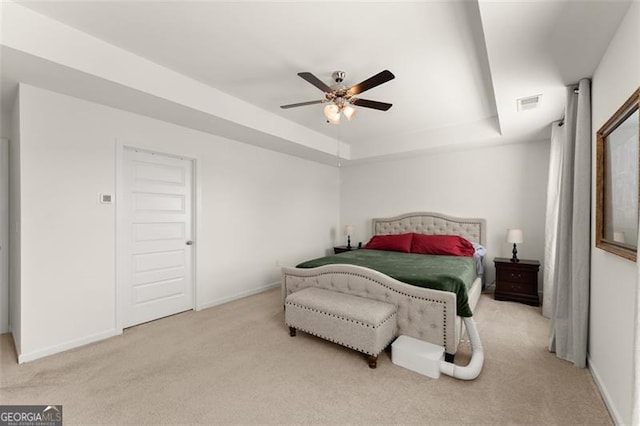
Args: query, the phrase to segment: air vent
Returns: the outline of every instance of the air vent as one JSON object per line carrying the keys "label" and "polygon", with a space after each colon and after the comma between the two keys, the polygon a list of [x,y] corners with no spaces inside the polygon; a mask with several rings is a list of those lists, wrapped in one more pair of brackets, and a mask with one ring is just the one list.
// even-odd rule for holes
{"label": "air vent", "polygon": [[538,107],[541,101],[542,95],[533,96],[517,99],[517,109],[519,112],[534,109]]}

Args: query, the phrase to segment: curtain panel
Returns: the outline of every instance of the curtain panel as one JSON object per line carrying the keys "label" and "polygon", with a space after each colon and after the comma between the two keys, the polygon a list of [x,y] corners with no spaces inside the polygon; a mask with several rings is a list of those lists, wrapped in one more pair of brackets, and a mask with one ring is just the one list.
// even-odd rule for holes
{"label": "curtain panel", "polygon": [[[633,357],[633,379],[632,402],[632,425],[640,425],[640,262],[636,260],[637,273],[634,320],[634,334]],[[640,222],[639,225],[639,230],[638,241],[640,241]]]}
{"label": "curtain panel", "polygon": [[552,277],[551,325],[549,349],[559,357],[572,362],[579,367],[586,368],[588,328],[590,269],[590,253],[591,171],[591,120],[590,79],[582,79],[577,86],[568,86],[567,91],[567,101],[564,124],[564,136],[561,141],[562,147],[559,171],[557,210],[558,214],[556,228],[554,270]]}
{"label": "curtain panel", "polygon": [[544,317],[550,318],[552,314],[553,284],[555,281],[555,265],[557,253],[557,238],[559,209],[560,181],[560,174],[562,167],[563,141],[566,136],[565,131],[564,122],[560,121],[552,123],[552,133],[550,147],[549,170],[547,194],[547,200],[545,230],[544,263],[543,272],[543,300],[542,309]]}

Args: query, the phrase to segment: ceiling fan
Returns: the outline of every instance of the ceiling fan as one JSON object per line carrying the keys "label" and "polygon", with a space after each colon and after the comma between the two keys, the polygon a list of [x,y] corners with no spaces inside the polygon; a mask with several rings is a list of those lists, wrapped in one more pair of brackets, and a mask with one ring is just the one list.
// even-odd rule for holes
{"label": "ceiling fan", "polygon": [[339,124],[341,111],[351,121],[356,111],[353,105],[385,111],[391,108],[392,104],[353,97],[359,94],[391,80],[395,78],[394,74],[387,70],[385,70],[351,87],[347,87],[342,84],[346,74],[344,71],[336,71],[332,74],[335,84],[331,86],[327,85],[310,72],[303,72],[297,73],[300,77],[324,92],[325,99],[285,105],[280,106],[284,109],[316,104],[329,103],[324,108],[324,114],[330,124]]}

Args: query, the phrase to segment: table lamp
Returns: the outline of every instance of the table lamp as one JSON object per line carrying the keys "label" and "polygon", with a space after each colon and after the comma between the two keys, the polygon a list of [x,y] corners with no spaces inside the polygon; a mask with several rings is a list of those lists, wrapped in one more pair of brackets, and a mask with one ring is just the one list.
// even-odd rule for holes
{"label": "table lamp", "polygon": [[350,249],[351,249],[351,240],[350,238],[353,233],[354,227],[351,225],[346,225],[345,228],[345,235],[347,235],[347,248]]}
{"label": "table lamp", "polygon": [[518,229],[507,229],[507,242],[513,244],[512,256],[511,261],[514,262],[519,262],[519,259],[517,257],[517,252],[516,243],[523,243],[523,235],[522,230]]}

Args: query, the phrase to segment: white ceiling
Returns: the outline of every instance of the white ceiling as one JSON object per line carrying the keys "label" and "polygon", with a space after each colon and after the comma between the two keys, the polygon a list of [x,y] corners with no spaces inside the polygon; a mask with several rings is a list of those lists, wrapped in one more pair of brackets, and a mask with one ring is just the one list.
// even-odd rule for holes
{"label": "white ceiling", "polygon": [[[349,145],[352,161],[411,153],[438,148],[533,141],[549,138],[551,122],[562,117],[566,85],[591,76],[628,6],[630,1],[482,1],[352,1],[235,1],[154,2],[150,1],[65,1],[19,2],[27,8],[200,82],[270,113]],[[388,112],[360,108],[355,118],[336,127],[325,122],[320,104],[284,110],[278,105],[321,99],[322,93],[295,74],[308,70],[330,85],[332,71],[345,70],[347,85],[354,84],[388,68],[397,78],[359,96],[394,104]],[[25,81],[64,92],[64,72],[49,72],[34,76],[44,66],[32,64],[13,49],[5,49],[3,65],[4,109],[15,81]],[[517,113],[516,98],[543,94],[539,109]],[[91,99],[91,77],[84,74],[82,88],[68,88],[70,94]],[[138,108],[134,111],[157,117],[152,105]],[[216,125],[192,126],[215,133]],[[303,156],[298,148],[289,152]],[[105,83],[96,77],[95,86]],[[106,98],[102,102],[117,105]]]}

